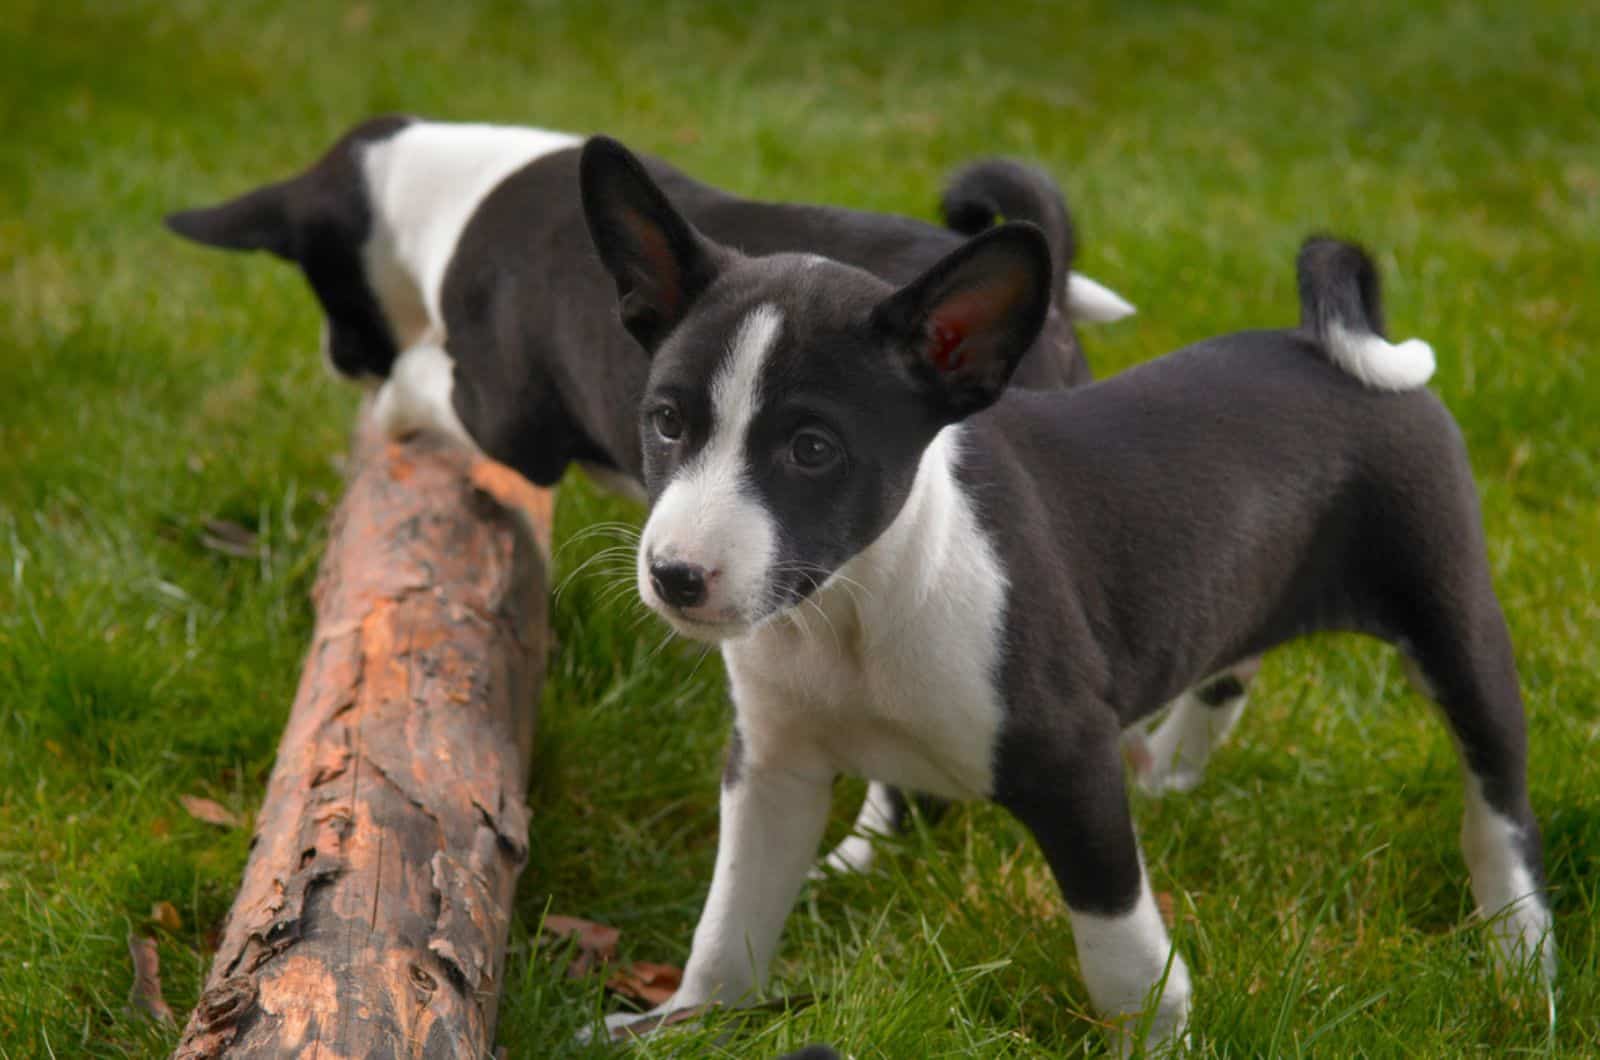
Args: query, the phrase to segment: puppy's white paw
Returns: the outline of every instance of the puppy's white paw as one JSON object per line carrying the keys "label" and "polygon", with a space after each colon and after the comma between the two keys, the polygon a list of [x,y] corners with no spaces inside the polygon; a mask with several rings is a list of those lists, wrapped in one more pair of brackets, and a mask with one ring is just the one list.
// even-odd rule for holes
{"label": "puppy's white paw", "polygon": [[1175,760],[1172,755],[1161,753],[1144,730],[1136,728],[1127,731],[1123,737],[1123,753],[1136,785],[1145,795],[1158,798],[1169,792],[1187,792],[1197,786],[1203,778],[1203,769],[1193,769],[1180,759]]}
{"label": "puppy's white paw", "polygon": [[1140,1043],[1132,1032],[1117,1030],[1108,1033],[1107,1040],[1108,1052],[1122,1060],[1130,1060],[1134,1057],[1166,1058],[1184,1055],[1190,1051],[1192,1040],[1187,1031],[1165,1038],[1154,1035]]}
{"label": "puppy's white paw", "polygon": [[1166,793],[1187,793],[1199,785],[1204,778],[1204,769],[1194,769],[1179,763],[1164,771],[1157,769],[1148,776],[1143,790],[1156,797]]}
{"label": "puppy's white paw", "polygon": [[664,1027],[684,1021],[673,1018],[675,1014],[685,1012],[681,1007],[672,1007],[670,1002],[642,1013],[619,1012],[605,1016],[602,1025],[582,1028],[574,1034],[574,1043],[581,1045],[590,1044],[596,1040],[615,1040],[621,1037],[641,1037],[655,1032]]}
{"label": "puppy's white paw", "polygon": [[808,872],[807,879],[814,881],[822,880],[834,875],[845,875],[864,874],[871,870],[875,859],[875,849],[871,838],[859,835],[851,835],[846,838]]}

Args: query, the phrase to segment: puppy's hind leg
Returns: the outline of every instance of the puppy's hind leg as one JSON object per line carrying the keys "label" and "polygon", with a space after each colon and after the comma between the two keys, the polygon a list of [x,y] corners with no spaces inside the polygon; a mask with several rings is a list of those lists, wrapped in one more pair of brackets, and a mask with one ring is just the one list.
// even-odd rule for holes
{"label": "puppy's hind leg", "polygon": [[1464,806],[1461,841],[1478,913],[1490,921],[1498,961],[1513,970],[1528,968],[1549,983],[1556,971],[1556,949],[1544,880],[1540,831],[1532,811],[1527,788],[1525,719],[1509,639],[1497,605],[1477,619],[1448,623],[1430,635],[1410,639],[1420,686],[1437,702],[1457,744],[1463,770]]}
{"label": "puppy's hind leg", "polygon": [[[1556,971],[1556,949],[1544,879],[1540,832],[1529,801],[1525,715],[1510,637],[1491,583],[1475,507],[1462,506],[1456,530],[1465,522],[1467,530],[1444,535],[1416,557],[1414,580],[1399,586],[1400,644],[1410,657],[1409,677],[1439,706],[1455,740],[1462,763],[1465,802],[1461,841],[1479,914],[1490,920],[1498,960],[1514,969],[1528,969],[1550,984]],[[1470,485],[1458,495],[1471,499]]]}
{"label": "puppy's hind leg", "polygon": [[941,815],[947,804],[933,797],[924,795],[908,796],[899,789],[874,780],[869,786],[867,794],[849,835],[838,844],[809,874],[811,880],[823,879],[832,874],[856,874],[870,871],[876,856],[876,842],[879,838],[901,834],[909,827],[911,816],[911,799],[915,799],[918,809],[926,819],[933,819]]}
{"label": "puppy's hind leg", "polygon": [[808,875],[811,880],[823,879],[832,874],[867,873],[875,858],[875,839],[898,833],[903,826],[907,809],[904,798],[899,791],[875,780],[869,785],[866,797],[850,832]]}
{"label": "puppy's hind leg", "polygon": [[1227,739],[1246,707],[1250,684],[1260,667],[1260,657],[1247,660],[1211,677],[1176,698],[1152,732],[1139,724],[1124,732],[1124,748],[1137,784],[1147,795],[1158,796],[1168,791],[1186,792],[1200,784],[1211,753]]}

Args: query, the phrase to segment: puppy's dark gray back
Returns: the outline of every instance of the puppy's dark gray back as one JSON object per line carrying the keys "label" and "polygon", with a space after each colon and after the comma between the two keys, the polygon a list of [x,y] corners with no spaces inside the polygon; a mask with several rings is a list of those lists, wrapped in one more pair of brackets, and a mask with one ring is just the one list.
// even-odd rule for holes
{"label": "puppy's dark gray back", "polygon": [[[1364,387],[1324,359],[1314,341],[1301,331],[1262,331],[1209,340],[1088,387],[1056,394],[1013,392],[973,422],[962,472],[1004,561],[1014,592],[1008,610],[1020,644],[1031,640],[1027,625],[1048,623],[1081,639],[1076,658],[1100,660],[1089,672],[1053,677],[1092,690],[1132,717],[1168,699],[1195,678],[1312,627],[1369,621],[1359,586],[1334,574],[1352,550],[1372,550],[1371,565],[1385,563],[1384,534],[1430,504],[1453,503],[1472,481],[1458,430],[1442,404],[1428,391],[1381,392]],[[1182,632],[1210,625],[1211,635],[1194,637]]]}

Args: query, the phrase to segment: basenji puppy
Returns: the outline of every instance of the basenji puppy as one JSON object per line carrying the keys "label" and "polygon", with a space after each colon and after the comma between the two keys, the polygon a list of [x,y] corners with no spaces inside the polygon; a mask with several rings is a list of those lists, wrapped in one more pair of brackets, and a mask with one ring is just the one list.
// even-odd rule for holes
{"label": "basenji puppy", "polygon": [[1208,677],[1317,630],[1361,631],[1398,646],[1460,747],[1467,800],[1462,839],[1473,892],[1500,957],[1550,980],[1556,963],[1537,826],[1528,798],[1524,717],[1511,643],[1492,585],[1476,491],[1460,430],[1426,384],[1436,363],[1427,343],[1386,341],[1375,268],[1359,247],[1319,237],[1299,254],[1300,326],[1215,337],[1091,385],[1051,392],[1007,387],[1049,317],[1059,286],[1049,240],[1030,223],[1005,223],[973,238],[905,284],[816,254],[747,255],[693,225],[645,166],[612,140],[593,139],[579,165],[589,231],[616,289],[622,323],[652,359],[638,418],[650,512],[637,549],[638,593],[682,636],[721,645],[735,705],[715,869],[679,991],[655,1012],[743,999],[761,986],[824,830],[835,776],[849,774],[946,799],[993,799],[1034,834],[1065,898],[1089,998],[1115,1027],[1118,1051],[1183,1041],[1192,985],[1153,899],[1128,806],[1121,747],[1124,732]]}

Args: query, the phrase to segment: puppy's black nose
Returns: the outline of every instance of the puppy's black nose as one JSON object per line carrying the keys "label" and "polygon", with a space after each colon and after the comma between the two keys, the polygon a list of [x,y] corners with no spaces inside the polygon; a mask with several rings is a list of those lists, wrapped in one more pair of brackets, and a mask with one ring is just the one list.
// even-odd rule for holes
{"label": "puppy's black nose", "polygon": [[652,562],[650,569],[651,583],[657,593],[665,602],[674,607],[687,608],[698,606],[705,601],[707,594],[707,581],[705,568],[698,565],[675,562]]}

